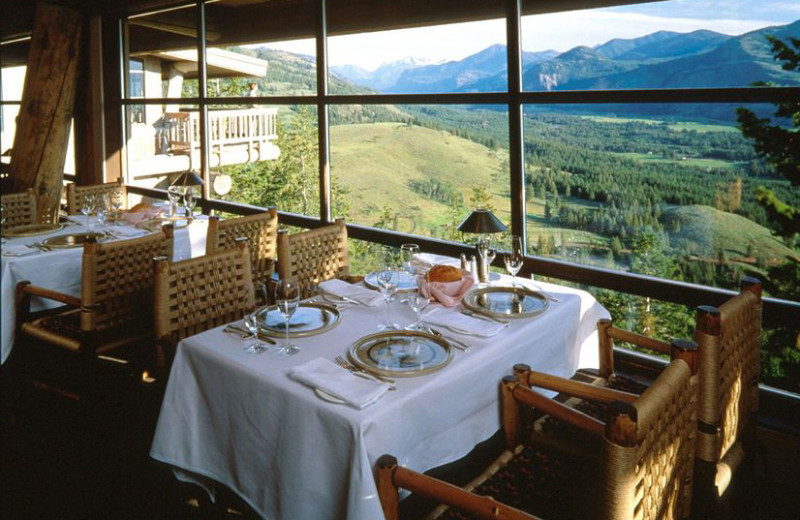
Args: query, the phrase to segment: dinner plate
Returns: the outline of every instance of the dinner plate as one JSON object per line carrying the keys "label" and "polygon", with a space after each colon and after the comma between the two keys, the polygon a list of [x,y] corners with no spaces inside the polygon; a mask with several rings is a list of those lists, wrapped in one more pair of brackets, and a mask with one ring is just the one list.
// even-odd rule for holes
{"label": "dinner plate", "polygon": [[[301,302],[289,322],[289,337],[305,337],[322,333],[336,326],[340,322],[341,316],[340,311],[333,306],[321,303]],[[275,305],[260,309],[259,323],[261,323],[260,332],[275,337],[284,337],[286,332],[285,326],[286,322]]]}
{"label": "dinner plate", "polygon": [[483,314],[497,318],[524,318],[537,315],[545,311],[548,307],[548,299],[541,293],[525,287],[517,286],[513,287],[503,286],[489,286],[487,287],[480,287],[469,292],[462,299],[463,306],[470,310],[479,314]]}
{"label": "dinner plate", "polygon": [[[416,290],[418,286],[416,277],[409,274],[405,271],[399,271],[398,274],[399,275],[398,292],[407,292]],[[364,284],[369,287],[376,290],[380,290],[380,286],[377,280],[377,272],[371,272],[364,277]]]}
{"label": "dinner plate", "polygon": [[56,223],[39,223],[37,224],[28,224],[9,228],[2,231],[2,236],[9,238],[37,236],[47,234],[64,228],[64,224]]}
{"label": "dinner plate", "polygon": [[80,247],[92,237],[95,237],[98,241],[103,238],[107,238],[105,234],[96,232],[82,232],[78,233],[73,233],[55,236],[44,240],[42,243],[43,245],[53,249],[69,248]]}
{"label": "dinner plate", "polygon": [[400,330],[392,330],[371,334],[360,339],[351,347],[349,354],[353,363],[369,372],[386,376],[410,377],[428,374],[441,369],[451,361],[453,353],[450,344],[443,338],[420,331]]}

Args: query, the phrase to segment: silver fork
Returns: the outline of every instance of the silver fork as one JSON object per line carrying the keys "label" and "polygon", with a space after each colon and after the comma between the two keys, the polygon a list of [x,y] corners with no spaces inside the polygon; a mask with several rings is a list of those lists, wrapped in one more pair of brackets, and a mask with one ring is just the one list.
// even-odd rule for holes
{"label": "silver fork", "polygon": [[362,374],[376,380],[390,384],[389,390],[395,390],[394,384],[395,380],[371,373],[354,365],[341,356],[336,356],[335,362],[340,366],[348,370],[355,375]]}

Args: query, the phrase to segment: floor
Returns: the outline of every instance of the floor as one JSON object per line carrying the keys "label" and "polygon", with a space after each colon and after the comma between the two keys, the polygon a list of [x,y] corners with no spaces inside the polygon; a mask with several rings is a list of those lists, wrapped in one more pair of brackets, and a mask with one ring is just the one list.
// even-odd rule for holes
{"label": "floor", "polygon": [[[254,518],[253,513],[233,496],[225,496],[215,505],[210,504],[203,493],[191,486],[179,484],[165,466],[150,459],[148,453],[160,404],[160,394],[157,386],[136,382],[119,395],[95,403],[90,407],[33,391],[22,394],[9,390],[8,371],[3,367],[3,403],[0,445],[0,518],[68,520],[75,519],[213,519]],[[759,475],[745,502],[733,516],[737,518],[781,520],[795,518],[800,505],[800,478],[799,440],[766,433],[764,438],[774,450],[760,463]],[[404,517],[413,518],[421,508],[417,502],[404,501]]]}

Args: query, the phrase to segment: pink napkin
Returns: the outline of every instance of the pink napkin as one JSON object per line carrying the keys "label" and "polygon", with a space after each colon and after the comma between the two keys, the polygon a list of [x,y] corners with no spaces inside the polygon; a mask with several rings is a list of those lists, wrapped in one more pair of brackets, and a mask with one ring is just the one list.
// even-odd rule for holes
{"label": "pink napkin", "polygon": [[133,212],[127,211],[123,213],[125,221],[130,224],[134,225],[146,220],[150,220],[159,216],[164,212],[164,208],[158,207],[153,207],[142,211]]}
{"label": "pink napkin", "polygon": [[458,304],[473,284],[474,280],[470,273],[464,271],[461,280],[450,282],[428,282],[424,277],[420,277],[418,281],[421,293],[425,296],[434,298],[446,307],[452,307]]}

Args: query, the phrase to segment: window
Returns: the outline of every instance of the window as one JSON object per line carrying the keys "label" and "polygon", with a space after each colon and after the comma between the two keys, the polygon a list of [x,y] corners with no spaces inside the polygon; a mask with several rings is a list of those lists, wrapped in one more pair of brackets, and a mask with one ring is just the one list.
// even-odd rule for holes
{"label": "window", "polygon": [[[418,1],[361,2],[355,17],[350,2],[309,0],[301,2],[217,2],[129,19],[130,54],[143,58],[147,86],[148,53],[160,56],[162,82],[182,74],[182,87],[163,87],[166,99],[146,107],[204,122],[208,133],[182,151],[171,142],[163,155],[196,157],[208,179],[228,177],[231,190],[211,197],[257,205],[275,204],[282,211],[326,218],[338,216],[373,229],[378,238],[384,229],[430,238],[462,241],[454,227],[476,206],[488,206],[525,241],[529,255],[731,289],[744,274],[779,278],[786,258],[800,258],[798,244],[775,237],[776,227],[756,200],[756,190],[763,184],[789,204],[800,205],[799,195],[755,151],[737,128],[736,109],[744,106],[762,117],[772,117],[775,102],[798,96],[799,77],[774,61],[766,35],[787,39],[800,31],[800,5],[778,1],[712,0],[642,2],[589,9],[557,12],[559,3],[522,2],[523,13],[509,24],[506,3],[432,3],[421,11]],[[268,115],[268,155],[240,141],[247,119],[231,116],[257,110]],[[189,63],[198,54],[197,11],[205,9],[205,84]],[[651,307],[615,293],[607,307],[649,313]],[[765,363],[782,367],[784,376],[800,369],[800,360],[768,354]],[[796,300],[790,284],[770,286],[771,295]],[[781,340],[770,346],[774,353],[792,347]],[[681,330],[678,321],[652,330]],[[649,316],[627,317],[630,323],[648,322]],[[758,80],[774,84],[771,88],[753,87]],[[519,58],[519,75],[507,65]],[[326,25],[317,23],[324,8]],[[774,339],[792,334],[770,333]]]}
{"label": "window", "polygon": [[[145,96],[144,81],[144,61],[139,59],[131,59],[129,62],[129,74],[128,97],[132,99],[143,99]],[[145,112],[144,105],[131,105],[129,109],[130,118],[130,122],[136,124],[145,124]]]}

